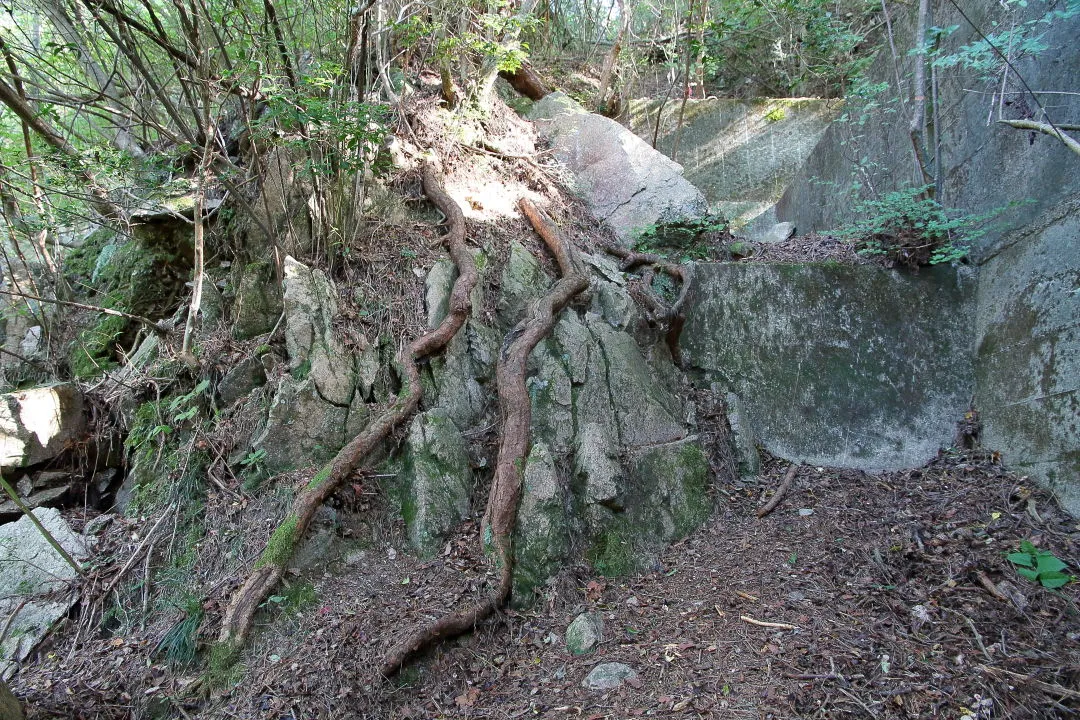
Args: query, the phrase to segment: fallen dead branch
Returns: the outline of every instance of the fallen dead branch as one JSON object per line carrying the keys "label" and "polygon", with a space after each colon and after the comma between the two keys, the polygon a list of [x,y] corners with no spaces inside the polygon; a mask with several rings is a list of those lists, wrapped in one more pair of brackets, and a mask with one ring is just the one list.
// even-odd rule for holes
{"label": "fallen dead branch", "polygon": [[413,656],[433,643],[456,637],[472,629],[505,603],[511,592],[513,567],[512,534],[516,523],[524,466],[530,443],[531,405],[526,383],[526,369],[528,356],[538,343],[551,332],[562,309],[589,285],[588,277],[582,272],[573,249],[552,223],[527,200],[521,199],[519,206],[555,256],[563,276],[548,293],[530,307],[525,318],[507,334],[499,353],[496,374],[500,411],[499,447],[494,476],[480,535],[494,550],[499,568],[499,583],[480,604],[468,610],[445,616],[412,635],[389,652],[380,668],[383,676],[393,675]]}
{"label": "fallen dead branch", "polygon": [[800,466],[798,464],[790,466],[781,484],[769,501],[762,507],[757,510],[756,514],[758,518],[762,518],[772,512],[779,504],[789,490]]}
{"label": "fallen dead branch", "polygon": [[759,627],[787,630],[796,630],[797,626],[785,623],[762,621],[758,620],[746,615],[741,615],[740,620]]}
{"label": "fallen dead branch", "polygon": [[459,272],[451,294],[448,315],[436,329],[416,339],[400,353],[398,359],[404,374],[403,386],[396,400],[384,414],[370,423],[325,466],[319,471],[295,499],[290,512],[275,530],[253,570],[226,609],[213,662],[228,664],[245,641],[256,610],[282,578],[298,541],[302,538],[318,508],[336,491],[367,456],[396,428],[413,414],[423,394],[417,361],[442,350],[464,324],[471,310],[470,295],[478,276],[474,258],[465,244],[465,225],[462,210],[443,188],[436,169],[429,161],[422,165],[422,176],[425,193],[446,217],[450,229],[443,239]]}
{"label": "fallen dead branch", "polygon": [[155,537],[156,532],[166,519],[170,517],[176,508],[176,504],[171,504],[151,528],[145,536],[143,540],[119,571],[108,584],[101,596],[103,599],[107,599],[109,595],[134,564],[139,559],[143,552]]}

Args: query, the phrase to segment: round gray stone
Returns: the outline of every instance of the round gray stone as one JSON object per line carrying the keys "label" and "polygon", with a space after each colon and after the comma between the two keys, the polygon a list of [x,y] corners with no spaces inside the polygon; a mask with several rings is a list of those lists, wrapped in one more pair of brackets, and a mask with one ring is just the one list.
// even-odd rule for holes
{"label": "round gray stone", "polygon": [[637,679],[637,673],[630,667],[622,663],[605,663],[595,667],[582,683],[584,687],[594,690],[608,690],[616,688],[625,682]]}
{"label": "round gray stone", "polygon": [[603,624],[602,617],[597,613],[580,613],[568,627],[566,633],[567,649],[574,655],[583,655],[593,652],[602,640],[603,630]]}

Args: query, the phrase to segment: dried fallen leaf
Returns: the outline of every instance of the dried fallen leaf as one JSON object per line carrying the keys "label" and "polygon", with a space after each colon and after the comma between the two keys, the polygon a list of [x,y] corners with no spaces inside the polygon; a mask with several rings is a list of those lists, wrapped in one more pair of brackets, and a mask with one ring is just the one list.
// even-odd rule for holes
{"label": "dried fallen leaf", "polygon": [[605,588],[605,584],[594,580],[589,582],[586,586],[586,599],[591,602],[594,602],[600,599]]}
{"label": "dried fallen leaf", "polygon": [[471,687],[466,692],[455,697],[455,704],[461,708],[472,707],[476,702],[479,697],[480,691],[477,687]]}

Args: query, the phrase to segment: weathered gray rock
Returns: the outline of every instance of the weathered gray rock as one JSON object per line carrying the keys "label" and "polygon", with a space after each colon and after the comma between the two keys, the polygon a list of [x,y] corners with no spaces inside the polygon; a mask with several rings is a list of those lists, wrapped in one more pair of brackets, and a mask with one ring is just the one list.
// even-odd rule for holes
{"label": "weathered gray rock", "polygon": [[579,656],[593,652],[603,640],[604,626],[602,617],[599,613],[592,612],[579,614],[566,629],[566,640],[567,648],[572,655]]}
{"label": "weathered gray rock", "polygon": [[524,317],[526,307],[529,302],[542,295],[551,283],[550,279],[541,267],[534,255],[517,241],[512,241],[510,245],[510,257],[503,270],[497,307],[500,324],[508,328],[512,327]]}
{"label": "weathered gray rock", "polygon": [[588,675],[581,685],[592,690],[609,690],[614,689],[627,682],[634,682],[638,676],[632,668],[622,663],[605,663],[595,667]]}
{"label": "weathered gray rock", "polygon": [[297,545],[289,564],[290,569],[301,571],[326,568],[337,556],[337,532],[339,523],[337,513],[334,509],[326,505],[321,505],[312,519],[311,526]]}
{"label": "weathered gray rock", "polygon": [[580,193],[595,215],[609,224],[623,243],[630,245],[646,227],[698,219],[707,213],[708,205],[702,193],[682,175],[683,168],[652,148],[648,144],[614,121],[588,112],[560,91],[550,94],[533,106],[529,115],[535,122],[540,135],[552,143],[553,156],[566,166],[573,177],[576,191]]}
{"label": "weathered gray rock", "polygon": [[526,603],[532,599],[533,590],[556,572],[569,553],[570,545],[569,527],[566,515],[566,491],[557,471],[551,451],[544,442],[535,442],[525,465],[522,494],[514,540],[515,561],[513,597],[516,603]]}
{"label": "weathered gray rock", "polygon": [[[939,79],[938,98],[939,197],[950,207],[973,213],[1003,210],[973,247],[972,259],[980,265],[978,315],[973,332],[977,350],[975,398],[985,425],[982,441],[987,448],[1002,450],[1005,463],[1053,488],[1067,510],[1080,515],[1080,475],[1076,451],[1080,384],[1074,359],[1077,355],[1077,271],[1080,246],[1076,241],[1080,174],[1077,156],[1056,138],[987,121],[998,116],[994,96],[970,90],[984,87],[985,70],[958,66]],[[776,207],[779,219],[794,222],[802,233],[840,228],[858,219],[852,194],[832,189],[861,188],[863,196],[880,197],[911,182],[910,114],[894,112],[900,99],[910,96],[909,78],[918,55],[895,56],[885,48],[866,72],[868,86],[885,88],[879,96],[848,100],[848,122],[833,124]],[[933,0],[929,7],[936,26],[958,28],[940,39],[936,52],[945,57],[980,39],[978,28],[1038,26],[1043,51],[1023,58],[1017,68],[1030,88],[1069,86],[1073,92],[1080,54],[1075,21],[1042,23],[1049,6],[1044,3],[972,3],[962,9],[945,0]],[[917,3],[893,13],[892,24],[897,47],[914,47]],[[1004,89],[1018,100],[1004,108],[1004,118],[1025,118],[1032,100],[1019,82]],[[1054,96],[1053,118],[1080,118],[1080,94]]]}
{"label": "weathered gray rock", "polygon": [[309,268],[291,257],[286,257],[284,263],[284,285],[285,339],[291,370],[312,379],[321,397],[329,403],[340,406],[348,406],[352,401],[355,385],[355,369],[352,355],[348,352],[334,331],[333,321],[338,312],[336,288],[322,270]]}
{"label": "weathered gray rock", "polygon": [[61,383],[0,395],[0,466],[7,468],[32,465],[55,457],[71,443],[83,437],[86,432],[86,419],[84,415],[82,395],[73,384]]}
{"label": "weathered gray rock", "polygon": [[618,424],[619,435],[624,446],[634,446],[670,442],[686,436],[687,432],[679,416],[679,395],[669,387],[647,362],[641,349],[630,334],[617,331],[600,319],[591,315],[586,318],[587,328],[599,346],[601,362],[605,365],[603,382],[608,389]]}
{"label": "weathered gray rock", "polygon": [[843,105],[842,101],[813,98],[771,98],[757,101],[730,99],[687,100],[684,111],[681,104],[650,99],[632,101],[630,126],[641,138],[651,142],[656,126],[658,112],[662,113],[657,149],[668,155],[672,152],[675,136],[679,135],[678,159],[685,167],[685,177],[701,190],[712,208],[719,211],[737,226],[745,224],[763,212],[778,200]]}
{"label": "weathered gray rock", "polygon": [[[77,598],[76,594],[67,592],[69,582],[77,576],[76,571],[51,546],[30,519],[24,516],[17,522],[0,525],[0,614],[7,619],[7,633],[0,650],[0,675],[8,679],[55,623],[66,614]],[[72,531],[57,509],[45,508],[32,511],[63,548],[78,561],[86,560],[93,541]]]}
{"label": "weathered gray rock", "polygon": [[739,475],[743,477],[755,476],[761,471],[761,459],[757,447],[757,438],[752,428],[741,401],[735,393],[730,392],[724,393],[723,389],[719,383],[713,383],[713,392],[723,394],[727,411],[727,418],[730,429],[735,459]]}
{"label": "weathered gray rock", "polygon": [[532,357],[540,363],[539,371],[526,379],[532,405],[532,436],[545,438],[554,452],[560,454],[568,452],[572,449],[574,436],[573,401],[573,390],[569,374],[563,359],[553,353],[545,343]]}
{"label": "weathered gray rock", "polygon": [[684,537],[706,521],[711,513],[712,506],[707,494],[709,475],[709,464],[698,437],[690,437],[673,442],[636,449],[630,458],[632,491],[642,496],[633,506],[632,515],[635,525],[643,529],[640,540],[653,543],[653,547]]}
{"label": "weathered gray rock", "polygon": [[433,358],[430,364],[437,391],[438,406],[448,413],[458,427],[464,430],[475,427],[486,417],[491,408],[493,399],[490,390],[494,375],[495,359],[502,337],[499,332],[471,318],[448,345],[442,357]]}
{"label": "weathered gray rock", "polygon": [[972,395],[971,342],[967,320],[972,311],[972,280],[948,267],[908,275],[874,266],[735,264],[702,264],[697,267],[698,301],[690,307],[683,335],[684,356],[739,397],[743,417],[769,452],[793,461],[876,470],[919,466],[935,456],[940,447],[950,445],[955,423],[968,407]]}
{"label": "weathered gray rock", "polygon": [[[28,493],[20,493],[20,498],[24,506],[32,509],[42,507],[53,507],[59,505],[69,492],[69,486],[63,486],[46,488]],[[16,520],[22,511],[12,500],[6,499],[0,505],[0,519],[6,522]]]}
{"label": "weathered gray rock", "polygon": [[252,390],[265,384],[267,379],[265,370],[260,358],[252,356],[246,358],[230,369],[218,384],[217,392],[223,407],[228,407],[249,394]]}
{"label": "weathered gray rock", "polygon": [[1011,238],[1012,243],[983,266],[979,279],[976,321],[977,351],[975,360],[976,402],[983,425],[982,444],[1000,452],[1008,468],[1032,477],[1051,489],[1066,510],[1080,517],[1080,383],[1080,252],[1077,241],[1080,236],[1080,201],[1074,199],[1048,213],[1028,229]]}
{"label": "weathered gray rock", "polygon": [[411,543],[425,557],[435,553],[446,534],[468,514],[473,483],[472,472],[461,433],[447,412],[439,407],[415,416],[406,444],[401,493],[402,511]]}
{"label": "weathered gray rock", "polygon": [[23,720],[24,716],[21,706],[18,700],[11,692],[6,683],[0,680],[0,716],[6,720]]}
{"label": "weathered gray rock", "polygon": [[252,443],[254,450],[263,449],[267,453],[262,463],[271,474],[283,472],[311,463],[320,464],[330,459],[347,442],[346,431],[353,408],[349,406],[343,407],[326,402],[319,392],[311,377],[300,380],[287,376],[281,380],[270,406],[266,422]]}
{"label": "weathered gray rock", "polygon": [[434,329],[439,325],[449,312],[449,299],[457,274],[455,265],[449,259],[441,259],[434,263],[425,278],[425,305],[427,313],[427,324],[430,329]]}
{"label": "weathered gray rock", "polygon": [[233,335],[238,339],[248,339],[271,331],[280,317],[283,309],[281,287],[274,275],[274,268],[269,262],[259,261],[237,269],[236,289],[232,311],[232,321]]}

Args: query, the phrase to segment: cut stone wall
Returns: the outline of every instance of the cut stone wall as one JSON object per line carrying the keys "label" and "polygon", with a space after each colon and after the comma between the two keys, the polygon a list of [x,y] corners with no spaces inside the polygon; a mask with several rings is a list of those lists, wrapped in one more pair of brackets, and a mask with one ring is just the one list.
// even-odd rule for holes
{"label": "cut stone wall", "polygon": [[[971,250],[979,271],[977,313],[969,331],[975,348],[975,401],[983,422],[983,446],[1001,451],[1005,465],[1051,488],[1068,511],[1080,516],[1080,459],[1077,427],[1080,422],[1080,332],[1080,203],[1080,158],[1055,138],[996,123],[1003,77],[954,67],[937,70],[941,163],[939,199],[947,206],[976,214],[1007,206],[995,225]],[[868,73],[869,83],[883,89],[866,102],[850,101],[841,120],[832,125],[776,207],[779,220],[793,222],[800,232],[836,229],[854,220],[852,187],[865,198],[922,182],[917,179],[909,134],[913,36],[915,6],[905,9],[890,5],[898,57],[884,49]],[[1014,56],[1013,64],[1058,123],[1080,122],[1080,16],[1039,25],[1036,30],[1046,48],[1036,56]],[[967,4],[967,17],[982,29],[1019,26],[1046,15],[1048,3],[1010,4],[1012,15],[999,2]],[[945,55],[980,37],[947,0],[933,0],[931,25],[958,29],[941,40]],[[1041,117],[1039,107],[1012,73],[1007,80],[1005,104],[1000,105],[1006,118]]]}
{"label": "cut stone wall", "polygon": [[[685,177],[701,190],[713,211],[718,211],[737,226],[745,225],[769,209],[781,196],[842,106],[842,101],[813,98],[774,98],[752,101],[713,99],[687,101],[679,138],[677,160],[685,165]],[[630,103],[630,127],[644,142],[651,144],[659,122],[656,149],[670,157],[674,148],[681,102],[639,98]]]}
{"label": "cut stone wall", "polygon": [[970,404],[973,384],[970,325],[975,289],[970,277],[946,267],[911,275],[868,265],[721,263],[698,265],[695,274],[697,285],[682,339],[685,358],[710,381],[719,382],[739,398],[742,424],[772,454],[799,462],[874,470],[920,466],[935,456],[940,447],[951,445],[956,423]]}

